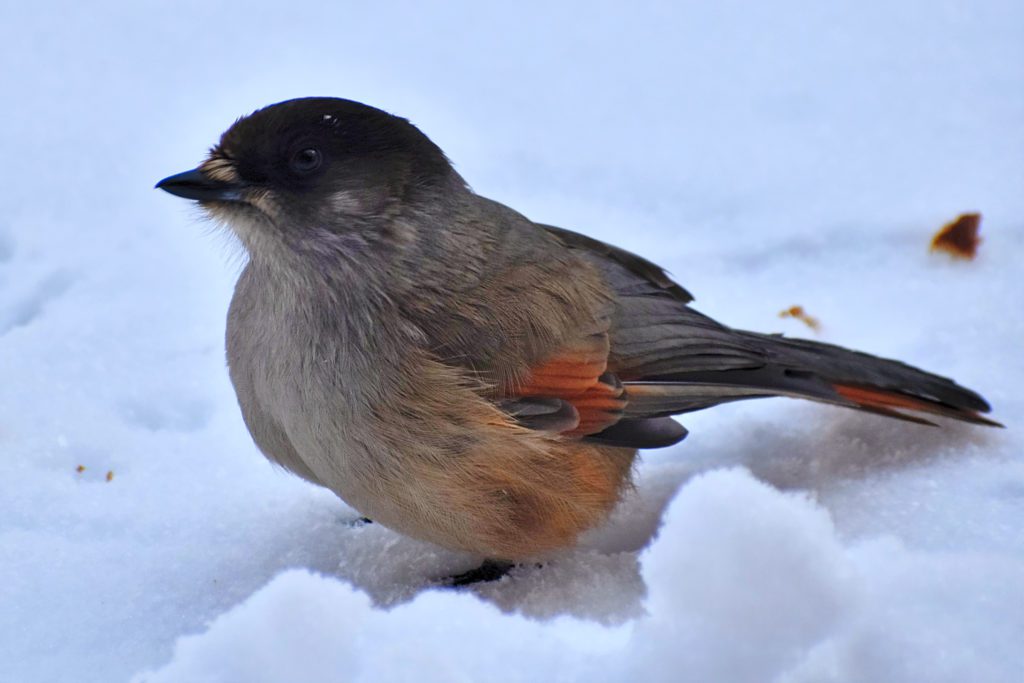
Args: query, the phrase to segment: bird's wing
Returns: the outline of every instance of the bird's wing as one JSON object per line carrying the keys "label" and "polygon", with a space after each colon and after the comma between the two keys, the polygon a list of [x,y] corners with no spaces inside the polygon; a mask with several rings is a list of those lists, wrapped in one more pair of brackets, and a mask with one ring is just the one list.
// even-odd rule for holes
{"label": "bird's wing", "polygon": [[558,239],[566,247],[586,252],[618,265],[635,277],[636,283],[685,304],[693,301],[693,296],[680,285],[670,278],[664,269],[641,256],[582,234],[554,226],[543,224],[536,224],[541,228]]}
{"label": "bird's wing", "polygon": [[609,445],[637,448],[650,448],[671,445],[686,436],[686,430],[667,417],[641,418],[623,418],[629,401],[622,383],[614,373],[608,371],[609,337],[607,332],[588,334],[562,346],[559,350],[532,367],[522,382],[516,384],[498,404],[521,424],[530,428],[559,433],[564,436]]}
{"label": "bird's wing", "polygon": [[[628,402],[621,380],[611,366],[616,323],[621,314],[605,312],[589,320],[586,328],[531,365],[526,376],[505,389],[502,407],[525,426],[608,445],[638,448],[652,448],[670,445],[683,439],[687,432],[682,426],[665,416],[639,416],[623,418]],[[615,295],[612,306],[619,307],[621,299],[626,293],[641,296],[653,294],[683,308],[693,298],[657,265],[635,254],[577,233],[552,226],[540,225],[544,232],[555,238],[558,248],[565,247],[592,262]],[[627,276],[616,284],[606,271],[608,265]],[[574,426],[568,419],[574,414],[579,420]]]}
{"label": "bird's wing", "polygon": [[578,251],[598,268],[617,297],[609,334],[608,371],[616,374],[624,386],[627,404],[623,414],[625,420],[649,419],[696,410],[729,401],[772,396],[792,396],[830,403],[918,422],[925,421],[900,410],[937,415],[979,424],[997,424],[978,414],[988,412],[989,406],[980,396],[948,379],[893,361],[819,342],[736,330],[722,325],[687,306],[692,297],[667,277],[663,270],[641,257],[581,235],[549,226],[541,226],[570,248]]}
{"label": "bird's wing", "polygon": [[662,268],[638,255],[578,233],[548,225],[539,225],[568,248],[575,251],[597,268],[616,296],[609,331],[609,369],[625,381],[670,372],[759,368],[764,363],[763,350],[749,339],[737,335],[735,331],[687,306],[693,299],[689,292],[671,279]]}
{"label": "bird's wing", "polygon": [[520,398],[559,398],[570,404],[578,412],[579,422],[573,429],[563,432],[571,436],[580,436],[597,433],[614,424],[621,418],[625,403],[622,386],[615,376],[607,372],[609,343],[607,331],[590,334],[563,345],[559,350],[531,368],[527,377],[515,387],[515,395]]}

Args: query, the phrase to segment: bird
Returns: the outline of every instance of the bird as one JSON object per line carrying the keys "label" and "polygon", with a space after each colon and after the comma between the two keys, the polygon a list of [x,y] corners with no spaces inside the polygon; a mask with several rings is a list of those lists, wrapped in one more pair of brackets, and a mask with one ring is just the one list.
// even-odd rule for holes
{"label": "bird", "polygon": [[990,406],[980,395],[952,381],[902,363],[820,342],[734,329],[694,310],[690,293],[656,264],[637,254],[570,230],[531,221],[511,208],[475,193],[438,146],[406,119],[350,99],[310,97],[275,103],[236,120],[197,168],[162,179],[155,187],[197,203],[238,238],[247,257],[227,310],[226,362],[245,424],[265,457],[312,483],[328,488],[364,517],[408,536],[485,558],[480,570],[543,559],[574,544],[582,532],[601,525],[630,488],[638,450],[669,447],[688,434],[674,416],[733,401],[778,396],[802,398],[928,425],[932,416],[991,426]]}

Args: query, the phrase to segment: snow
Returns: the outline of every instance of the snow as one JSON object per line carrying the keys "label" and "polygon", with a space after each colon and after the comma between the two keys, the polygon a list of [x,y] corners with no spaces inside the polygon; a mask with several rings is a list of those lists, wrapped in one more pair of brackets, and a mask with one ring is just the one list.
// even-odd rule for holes
{"label": "snow", "polygon": [[[1019,279],[1024,237],[1024,9],[1008,1],[775,3],[573,4],[377,3],[352,6],[293,3],[28,3],[6,8],[0,27],[0,88],[7,101],[0,122],[0,521],[0,681],[338,681],[432,680],[1019,681],[1024,645],[1024,460],[1022,456],[1024,299]],[[676,448],[645,453],[635,488],[607,524],[543,566],[520,566],[505,580],[460,592],[438,588],[439,578],[471,568],[477,560],[366,525],[336,497],[271,467],[250,443],[225,374],[222,345],[224,315],[240,260],[237,249],[182,201],[151,189],[157,179],[192,167],[234,118],[271,101],[311,94],[352,97],[409,117],[443,147],[475,189],[535,218],[611,241],[660,261],[697,297],[697,308],[737,327],[814,336],[799,321],[776,316],[796,303],[822,322],[820,339],[902,359],[954,378],[986,395],[1006,431],[947,424],[936,430],[783,399],[725,406],[685,417],[691,436]],[[960,262],[926,251],[932,232],[958,213],[981,211],[983,243],[976,261]]]}

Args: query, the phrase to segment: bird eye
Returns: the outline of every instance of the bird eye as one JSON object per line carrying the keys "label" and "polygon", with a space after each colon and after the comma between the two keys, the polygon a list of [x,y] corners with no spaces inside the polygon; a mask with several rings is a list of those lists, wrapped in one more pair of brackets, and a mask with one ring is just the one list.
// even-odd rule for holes
{"label": "bird eye", "polygon": [[312,172],[320,166],[322,162],[322,156],[320,150],[313,148],[304,148],[296,153],[292,158],[290,165],[293,170],[303,174]]}

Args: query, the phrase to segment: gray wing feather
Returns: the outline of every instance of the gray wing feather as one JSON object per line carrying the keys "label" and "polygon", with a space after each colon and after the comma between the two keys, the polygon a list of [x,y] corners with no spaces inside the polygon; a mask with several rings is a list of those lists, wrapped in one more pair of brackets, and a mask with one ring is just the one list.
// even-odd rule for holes
{"label": "gray wing feather", "polygon": [[858,403],[838,394],[835,385],[860,386],[900,394],[925,401],[928,412],[984,424],[995,424],[975,414],[991,410],[980,395],[946,378],[926,372],[903,363],[823,343],[731,329],[688,307],[693,296],[669,278],[664,270],[644,258],[586,236],[550,226],[541,226],[597,266],[617,296],[610,336],[609,368],[622,379],[630,400],[625,416],[634,419],[687,412],[729,401],[770,396],[795,396],[877,412],[898,418],[902,415],[881,406]]}

